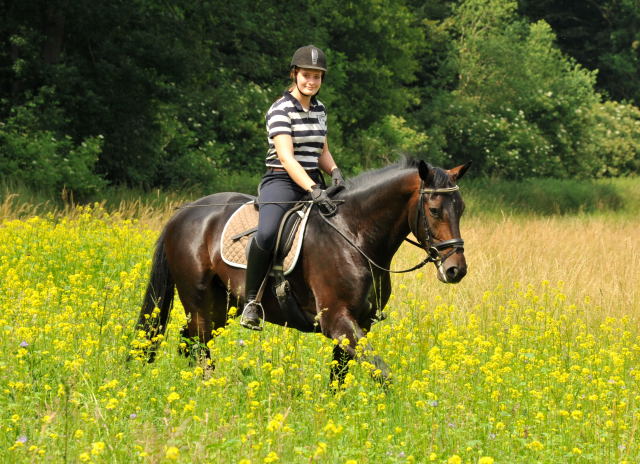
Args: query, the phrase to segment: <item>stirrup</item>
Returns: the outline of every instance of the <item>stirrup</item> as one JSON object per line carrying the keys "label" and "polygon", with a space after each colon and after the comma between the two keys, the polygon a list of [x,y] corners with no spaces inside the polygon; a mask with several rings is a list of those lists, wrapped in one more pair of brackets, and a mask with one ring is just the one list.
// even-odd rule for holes
{"label": "stirrup", "polygon": [[[264,309],[260,301],[252,300],[245,304],[242,314],[240,318],[240,325],[248,329],[259,331],[263,330],[264,319],[265,315]],[[244,313],[253,313],[250,315],[256,317],[246,317]],[[258,312],[258,308],[262,314],[262,318]]]}

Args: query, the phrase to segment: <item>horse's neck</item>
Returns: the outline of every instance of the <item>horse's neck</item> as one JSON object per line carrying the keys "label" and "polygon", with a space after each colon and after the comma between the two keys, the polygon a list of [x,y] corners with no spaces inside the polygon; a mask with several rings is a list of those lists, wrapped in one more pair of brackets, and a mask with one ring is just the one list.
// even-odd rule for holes
{"label": "horse's neck", "polygon": [[410,231],[408,218],[410,201],[418,188],[415,184],[419,183],[416,171],[411,171],[394,179],[380,188],[372,188],[360,194],[360,198],[354,198],[352,209],[347,215],[351,230],[357,231],[359,244],[366,250],[383,260],[390,260]]}

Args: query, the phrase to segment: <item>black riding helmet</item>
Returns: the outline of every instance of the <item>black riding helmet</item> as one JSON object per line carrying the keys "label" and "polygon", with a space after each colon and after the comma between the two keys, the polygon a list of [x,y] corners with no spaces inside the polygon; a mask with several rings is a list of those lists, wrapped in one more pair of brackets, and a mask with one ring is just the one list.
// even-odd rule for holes
{"label": "black riding helmet", "polygon": [[325,72],[327,71],[326,57],[323,51],[313,45],[308,45],[299,48],[293,55],[290,66],[292,68],[296,67],[300,68],[315,69]]}

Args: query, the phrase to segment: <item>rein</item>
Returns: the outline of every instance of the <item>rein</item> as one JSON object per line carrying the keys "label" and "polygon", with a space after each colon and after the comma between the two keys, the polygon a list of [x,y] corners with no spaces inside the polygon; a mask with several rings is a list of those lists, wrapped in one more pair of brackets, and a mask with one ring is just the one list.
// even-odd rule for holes
{"label": "rein", "polygon": [[[462,249],[464,245],[464,240],[460,238],[451,239],[427,246],[405,237],[404,240],[417,247],[425,251],[427,255],[423,261],[410,268],[402,270],[392,270],[379,265],[372,259],[350,238],[340,230],[333,223],[328,220],[327,216],[320,214],[322,220],[338,233],[342,237],[368,261],[370,265],[385,272],[396,273],[407,273],[418,269],[430,262],[437,263],[443,263],[450,256],[459,249]],[[451,193],[459,190],[458,186],[442,188],[423,188],[423,182],[421,182],[420,193],[420,197],[416,221],[416,238],[420,219],[424,220],[424,227],[427,242],[431,242],[431,236],[424,212],[424,194]],[[440,251],[447,248],[454,248],[444,256],[441,255]]]}
{"label": "rein", "polygon": [[[175,207],[175,209],[192,208],[202,207],[219,206],[239,206],[249,203],[246,201],[242,202],[233,202],[217,203],[195,204],[187,204]],[[253,201],[253,203],[257,205],[276,204],[290,205],[303,204],[308,204],[314,202],[311,200],[303,200],[299,201],[273,201],[265,202]],[[331,200],[335,203],[343,203],[344,200]]]}
{"label": "rein", "polygon": [[351,239],[333,224],[328,219],[324,214],[319,214],[323,221],[331,227],[365,258],[372,266],[386,272],[397,273],[406,273],[420,268],[430,262],[435,262],[439,259],[433,255],[430,250],[428,251],[424,249],[424,247],[409,239],[404,239],[424,250],[427,251],[427,257],[420,263],[408,269],[402,270],[391,270],[379,265],[372,259]]}

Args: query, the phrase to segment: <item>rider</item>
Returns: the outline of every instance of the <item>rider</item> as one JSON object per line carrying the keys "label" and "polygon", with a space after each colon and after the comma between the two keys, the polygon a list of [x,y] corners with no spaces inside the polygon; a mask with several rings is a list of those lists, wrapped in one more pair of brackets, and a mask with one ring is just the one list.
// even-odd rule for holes
{"label": "rider", "polygon": [[330,212],[336,208],[323,188],[324,183],[320,169],[331,175],[334,185],[344,185],[344,179],[329,150],[327,139],[326,107],[316,98],[321,86],[327,67],[324,51],[312,45],[300,47],[293,55],[290,66],[291,85],[278,100],[273,103],[266,115],[269,146],[266,159],[267,171],[259,185],[259,217],[258,230],[249,247],[245,286],[245,305],[240,322],[243,327],[261,331],[260,318],[263,314],[260,302],[256,300],[259,289],[268,271],[280,221],[293,202],[299,201],[308,195],[321,211]]}

